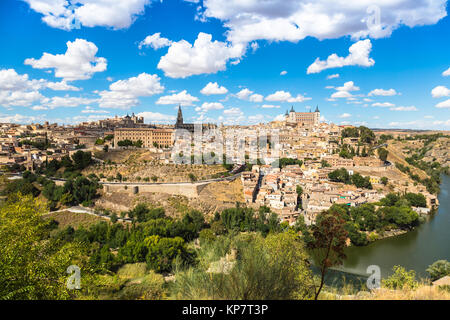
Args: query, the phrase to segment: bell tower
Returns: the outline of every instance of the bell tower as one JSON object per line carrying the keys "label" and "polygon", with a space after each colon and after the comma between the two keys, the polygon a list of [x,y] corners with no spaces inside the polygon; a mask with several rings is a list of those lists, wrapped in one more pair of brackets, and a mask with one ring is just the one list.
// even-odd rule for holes
{"label": "bell tower", "polygon": [[183,117],[181,109],[181,105],[179,105],[178,112],[177,116],[176,125],[182,125],[183,123]]}

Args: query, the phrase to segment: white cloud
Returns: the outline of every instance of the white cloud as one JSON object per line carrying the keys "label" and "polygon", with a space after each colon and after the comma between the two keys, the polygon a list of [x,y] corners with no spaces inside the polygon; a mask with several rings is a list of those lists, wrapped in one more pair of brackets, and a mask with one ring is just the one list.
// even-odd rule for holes
{"label": "white cloud", "polygon": [[73,42],[69,41],[67,43],[67,50],[65,54],[54,54],[44,53],[40,59],[36,59],[32,58],[26,59],[24,63],[30,65],[34,68],[41,69],[54,69],[55,77],[63,78],[66,81],[90,79],[94,73],[105,71],[107,67],[107,62],[105,58],[96,56],[98,49],[94,43],[81,39],[77,39]]}
{"label": "white cloud", "polygon": [[176,117],[172,115],[162,114],[162,113],[146,111],[147,112],[141,112],[137,114],[137,116],[142,117],[144,117],[144,121],[147,123],[169,123],[173,122],[176,118]]}
{"label": "white cloud", "polygon": [[277,108],[277,109],[281,107],[278,105],[273,105],[265,104],[260,107],[262,108],[269,108],[267,109],[273,108]]}
{"label": "white cloud", "polygon": [[449,89],[444,86],[436,86],[431,92],[433,98],[437,98],[446,97],[450,96],[450,89]]}
{"label": "white cloud", "polygon": [[[370,1],[356,1],[300,0],[245,1],[239,0],[209,0],[202,2],[205,9],[202,15],[206,18],[216,18],[222,21],[228,30],[226,34],[229,41],[236,43],[250,42],[255,40],[286,41],[296,42],[309,36],[321,39],[327,39],[338,38],[349,35],[355,39],[368,37],[377,38],[389,36],[393,30],[403,25],[410,27],[434,24],[447,15],[445,0],[427,1],[403,0]],[[381,24],[370,23],[374,16],[373,12],[367,12],[371,4],[376,4],[382,13]]]}
{"label": "white cloud", "polygon": [[211,110],[220,110],[224,108],[224,107],[221,103],[215,102],[210,102],[212,103],[205,102],[199,107],[195,108],[195,111],[205,113]]}
{"label": "white cloud", "polygon": [[359,91],[360,89],[359,87],[355,85],[353,81],[349,81],[344,83],[344,85],[340,87],[336,87],[336,92],[331,95],[331,99],[327,100],[330,101],[336,101],[333,99],[340,98],[345,98],[349,100],[355,100],[354,95],[349,92],[354,91]]}
{"label": "white cloud", "polygon": [[372,106],[377,107],[393,107],[396,105],[388,102],[386,102],[382,103],[378,102],[374,103],[373,102]]}
{"label": "white cloud", "polygon": [[253,53],[259,48],[259,46],[257,42],[252,42],[250,45],[251,48]]}
{"label": "white cloud", "polygon": [[80,91],[81,89],[77,87],[67,84],[67,82],[65,81],[62,81],[58,82],[49,82],[47,83],[47,87],[53,90],[58,91]]}
{"label": "white cloud", "polygon": [[397,94],[396,90],[391,88],[392,89],[387,90],[381,89],[375,89],[370,92],[369,92],[368,96],[392,96],[397,95]]}
{"label": "white cloud", "polygon": [[230,116],[242,116],[243,114],[243,112],[238,108],[229,108],[231,109],[227,109],[223,111],[223,114]]}
{"label": "white cloud", "polygon": [[344,113],[340,115],[339,118],[347,118],[351,117],[351,114],[347,113]]}
{"label": "white cloud", "polygon": [[93,107],[87,106],[86,105],[85,109],[81,110],[82,113],[93,114],[108,114],[109,112],[105,110],[98,110],[91,108]]}
{"label": "white cloud", "polygon": [[43,106],[47,106],[48,108],[52,109],[60,107],[77,107],[81,105],[87,105],[92,103],[97,102],[97,99],[93,99],[81,97],[76,97],[65,95],[67,96],[59,97],[61,96],[57,96],[50,98],[46,98],[42,103]]}
{"label": "white cloud", "polygon": [[331,74],[333,75],[328,75],[327,78],[327,80],[334,79],[334,78],[338,78],[341,76],[338,74]]}
{"label": "white cloud", "polygon": [[[331,95],[331,99],[342,98],[346,98],[348,99],[353,97],[354,96],[350,93],[346,91],[337,91]],[[335,100],[331,100],[329,101],[333,101]]]}
{"label": "white cloud", "polygon": [[78,0],[69,2],[65,0],[22,0],[29,4],[31,9],[43,15],[42,20],[48,25],[52,27],[67,30],[77,28],[82,25],[86,27],[97,27],[95,26],[109,27],[116,29],[128,28],[135,20],[137,16],[143,14],[146,6],[150,4],[153,0]]}
{"label": "white cloud", "polygon": [[374,65],[375,61],[371,58],[368,57],[372,48],[371,40],[367,39],[359,41],[352,45],[349,49],[349,55],[346,57],[340,57],[334,53],[328,57],[326,61],[323,61],[317,58],[314,63],[309,66],[307,70],[307,74],[318,73],[324,70],[332,68],[338,68],[346,66],[364,66],[369,67]]}
{"label": "white cloud", "polygon": [[390,110],[395,111],[418,111],[418,109],[414,106],[401,106],[397,107],[394,107],[390,108]]}
{"label": "white cloud", "polygon": [[239,62],[239,60],[245,52],[246,46],[242,44],[238,44],[234,45],[218,41],[212,41],[212,35],[200,32],[193,45],[184,40],[172,43],[168,50],[168,53],[161,58],[157,67],[164,71],[165,75],[172,78],[185,78],[194,75],[216,73],[225,70],[227,62],[231,59],[235,59],[234,62]]}
{"label": "white cloud", "polygon": [[30,80],[27,74],[20,75],[13,69],[0,69],[0,105],[5,107],[16,106],[29,106],[35,102],[44,98],[38,90],[46,86],[46,80]]}
{"label": "white cloud", "polygon": [[135,77],[124,80],[119,80],[110,84],[109,89],[99,92],[100,97],[99,106],[103,108],[118,108],[125,109],[138,104],[139,102],[138,97],[143,96],[150,96],[164,92],[164,87],[160,83],[160,79],[156,74],[152,75],[146,73],[142,73]]}
{"label": "white cloud", "polygon": [[439,108],[450,108],[450,99],[447,100],[442,102],[441,102],[435,105],[437,106],[434,107]]}
{"label": "white cloud", "polygon": [[259,103],[257,102],[262,102],[264,97],[262,96],[264,95],[257,94],[253,94],[249,97],[249,101]]}
{"label": "white cloud", "polygon": [[287,73],[287,71],[283,70],[285,71],[281,71],[280,74],[281,75],[286,75]]}
{"label": "white cloud", "polygon": [[243,89],[236,94],[237,97],[242,100],[246,100],[250,97],[249,96],[254,92],[246,88],[245,88]]}
{"label": "white cloud", "polygon": [[278,91],[277,91],[274,93],[269,95],[264,99],[267,101],[286,101],[292,97],[290,93],[282,90]]}
{"label": "white cloud", "polygon": [[355,85],[353,81],[347,81],[349,82],[345,82],[343,86],[339,87],[336,87],[336,90],[340,91],[344,91],[348,92],[353,91],[359,91],[360,89],[359,87]]}
{"label": "white cloud", "polygon": [[172,104],[179,104],[183,106],[191,106],[196,102],[200,100],[196,97],[189,94],[188,94],[186,90],[184,90],[180,92],[175,94],[160,97],[156,102],[156,104],[161,104],[165,105]]}
{"label": "white cloud", "polygon": [[37,117],[33,116],[28,116],[20,114],[11,115],[7,114],[0,114],[0,118],[2,122],[7,123],[31,123],[36,122],[43,121],[43,115]]}
{"label": "white cloud", "polygon": [[224,87],[222,86],[219,86],[217,82],[209,82],[200,92],[205,95],[225,94],[229,91]]}
{"label": "white cloud", "polygon": [[0,69],[0,90],[21,91],[37,90],[45,87],[46,81],[41,79],[42,80],[29,80],[29,76],[26,74],[20,75],[13,69]]}
{"label": "white cloud", "polygon": [[446,127],[450,126],[450,119],[449,119],[445,121],[441,120],[433,121],[433,125],[439,125],[448,126]]}
{"label": "white cloud", "polygon": [[273,121],[285,121],[285,119],[286,119],[284,114],[280,114],[278,115],[275,117],[274,117]]}
{"label": "white cloud", "polygon": [[303,102],[309,100],[311,100],[311,98],[302,96],[303,95],[299,94],[295,97],[292,97],[291,93],[281,90],[280,91],[276,91],[275,93],[269,95],[264,99],[267,101],[281,101],[293,103],[296,102]]}
{"label": "white cloud", "polygon": [[49,108],[45,106],[34,106],[32,107],[31,108],[31,109],[37,111],[48,110]]}
{"label": "white cloud", "polygon": [[156,50],[171,45],[172,41],[166,38],[160,37],[160,33],[155,33],[155,34],[147,36],[144,40],[139,43],[138,47],[141,49],[144,47],[152,46],[151,47]]}
{"label": "white cloud", "polygon": [[441,74],[444,76],[450,76],[450,68],[449,68]]}

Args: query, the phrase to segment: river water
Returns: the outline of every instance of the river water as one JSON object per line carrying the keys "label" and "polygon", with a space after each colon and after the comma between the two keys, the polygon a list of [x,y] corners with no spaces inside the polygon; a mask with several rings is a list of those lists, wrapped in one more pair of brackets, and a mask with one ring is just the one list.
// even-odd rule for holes
{"label": "river water", "polygon": [[444,259],[450,261],[450,177],[444,174],[442,178],[441,191],[438,197],[440,205],[437,213],[414,230],[402,235],[377,241],[365,247],[357,247],[353,246],[346,249],[347,258],[342,268],[339,269],[349,273],[370,276],[366,272],[368,266],[372,265],[376,265],[380,267],[382,278],[386,277],[392,274],[392,267],[399,264],[409,270],[415,270],[419,277],[427,277],[426,268],[437,260]]}

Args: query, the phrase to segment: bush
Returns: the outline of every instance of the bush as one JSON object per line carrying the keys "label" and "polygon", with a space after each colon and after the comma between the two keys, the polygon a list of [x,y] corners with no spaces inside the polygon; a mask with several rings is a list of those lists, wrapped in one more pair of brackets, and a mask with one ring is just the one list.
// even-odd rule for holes
{"label": "bush", "polygon": [[438,260],[431,265],[426,269],[427,273],[429,273],[431,280],[434,281],[439,279],[448,275],[450,275],[450,262],[446,260]]}
{"label": "bush", "polygon": [[[248,300],[271,299],[311,299],[313,295],[312,284],[312,275],[306,262],[306,250],[296,234],[288,232],[270,235],[266,239],[259,235],[240,235],[233,238],[221,237],[208,245],[203,246],[199,253],[199,268],[191,268],[185,271],[177,273],[173,289],[174,296],[178,299],[227,299],[238,300],[243,299]],[[216,265],[218,260],[224,264],[228,265],[225,272],[208,270],[213,261]]]}
{"label": "bush", "polygon": [[384,287],[395,290],[400,289],[413,289],[413,290],[417,288],[419,284],[416,280],[416,274],[414,270],[408,271],[403,267],[399,266],[394,266],[393,269],[394,273],[386,279],[382,281]]}

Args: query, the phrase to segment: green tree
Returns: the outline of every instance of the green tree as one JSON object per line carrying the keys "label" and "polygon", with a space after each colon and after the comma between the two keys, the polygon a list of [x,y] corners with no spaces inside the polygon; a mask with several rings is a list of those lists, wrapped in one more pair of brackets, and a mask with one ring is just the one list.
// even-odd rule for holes
{"label": "green tree", "polygon": [[446,276],[450,276],[450,262],[446,260],[439,260],[437,261],[436,261],[426,269],[426,272],[429,273],[431,280],[434,281]]}
{"label": "green tree", "polygon": [[381,177],[380,181],[385,187],[388,183],[388,178],[383,176],[384,177]]}
{"label": "green tree", "polygon": [[41,218],[43,214],[48,212],[44,202],[30,195],[24,196],[19,194],[16,202],[7,202],[0,205],[0,299],[69,299],[74,296],[66,287],[67,276],[66,269],[73,264],[77,265],[84,270],[84,263],[82,251],[82,247],[75,243],[61,244],[52,240],[48,240],[48,221]]}
{"label": "green tree", "polygon": [[381,281],[384,287],[395,290],[398,289],[416,289],[419,285],[416,279],[416,274],[414,270],[406,271],[405,267],[399,266],[394,266],[393,269],[394,273],[391,276],[384,280]]}
{"label": "green tree", "polygon": [[427,207],[427,203],[426,199],[424,195],[420,193],[417,194],[413,193],[406,193],[404,197],[408,200],[411,205],[411,206],[418,207]]}
{"label": "green tree", "polygon": [[348,233],[345,229],[345,220],[336,211],[330,210],[319,214],[316,219],[316,224],[311,227],[313,237],[313,241],[308,244],[308,248],[312,250],[312,255],[316,265],[320,271],[320,283],[318,287],[315,287],[315,294],[314,299],[317,300],[324,284],[326,274],[330,267],[341,265],[346,257],[344,250]]}
{"label": "green tree", "polygon": [[385,148],[379,148],[377,151],[378,155],[380,160],[385,161],[386,161],[389,153]]}

